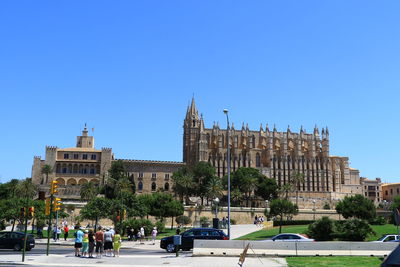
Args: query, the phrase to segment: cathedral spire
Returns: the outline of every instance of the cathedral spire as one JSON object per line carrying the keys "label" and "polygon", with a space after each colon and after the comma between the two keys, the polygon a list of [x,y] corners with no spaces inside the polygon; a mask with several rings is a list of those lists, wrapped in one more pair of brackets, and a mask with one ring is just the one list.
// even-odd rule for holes
{"label": "cathedral spire", "polygon": [[198,112],[196,106],[194,97],[193,97],[190,105],[187,110],[186,118],[189,119],[194,120],[198,120],[199,118]]}

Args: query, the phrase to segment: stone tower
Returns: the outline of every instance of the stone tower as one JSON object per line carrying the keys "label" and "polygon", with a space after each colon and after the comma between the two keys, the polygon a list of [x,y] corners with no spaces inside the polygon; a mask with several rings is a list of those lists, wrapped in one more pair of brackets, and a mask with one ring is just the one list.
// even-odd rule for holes
{"label": "stone tower", "polygon": [[203,118],[199,116],[196,106],[194,98],[192,98],[191,106],[188,106],[186,115],[184,120],[183,149],[183,162],[187,163],[189,167],[192,166],[199,161],[206,161],[208,157],[207,154],[207,143],[205,131]]}
{"label": "stone tower", "polygon": [[82,132],[82,136],[77,136],[77,140],[76,147],[79,148],[94,148],[94,137],[92,136],[88,136],[88,131],[85,122],[85,126],[83,131]]}

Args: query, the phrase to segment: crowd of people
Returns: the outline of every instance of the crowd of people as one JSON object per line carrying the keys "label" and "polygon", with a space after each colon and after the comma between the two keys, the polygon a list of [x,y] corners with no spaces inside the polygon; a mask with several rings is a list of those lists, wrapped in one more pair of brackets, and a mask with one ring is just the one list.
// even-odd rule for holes
{"label": "crowd of people", "polygon": [[263,224],[265,220],[264,216],[259,216],[255,215],[254,222],[254,224],[258,227],[263,227]]}
{"label": "crowd of people", "polygon": [[74,232],[75,242],[74,246],[75,248],[75,257],[81,257],[94,258],[93,254],[95,250],[97,259],[103,256],[114,257],[118,257],[121,248],[122,238],[118,230],[114,232],[114,229],[110,228],[105,228],[99,227],[95,233],[93,230],[88,230],[78,226],[75,226],[75,234]]}

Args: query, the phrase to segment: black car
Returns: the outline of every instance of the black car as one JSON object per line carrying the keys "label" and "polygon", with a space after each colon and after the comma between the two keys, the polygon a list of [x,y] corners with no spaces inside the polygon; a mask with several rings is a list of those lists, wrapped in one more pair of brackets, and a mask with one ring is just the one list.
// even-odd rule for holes
{"label": "black car", "polygon": [[[25,234],[21,232],[13,232],[3,231],[5,232],[0,232],[0,249],[10,249],[19,250],[23,249],[24,243],[24,236]],[[27,236],[26,246],[26,250],[28,251],[35,247],[35,240],[33,235],[29,234]]]}
{"label": "black car", "polygon": [[[193,240],[196,239],[219,240],[228,240],[228,236],[221,230],[213,228],[193,228],[180,234],[181,236],[181,243],[180,249],[185,250],[189,250],[193,248]],[[162,238],[160,244],[160,248],[164,249],[168,252],[171,253],[176,251],[176,247],[173,242],[173,235],[168,237]]]}

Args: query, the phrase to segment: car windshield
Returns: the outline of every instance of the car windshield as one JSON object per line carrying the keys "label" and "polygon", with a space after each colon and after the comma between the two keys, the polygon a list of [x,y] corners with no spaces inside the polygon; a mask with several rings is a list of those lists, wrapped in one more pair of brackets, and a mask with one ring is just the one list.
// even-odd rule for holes
{"label": "car windshield", "polygon": [[[383,236],[376,241],[382,241],[386,239],[387,237],[388,239],[388,235],[385,235]],[[394,238],[395,237],[391,238],[394,239]]]}

